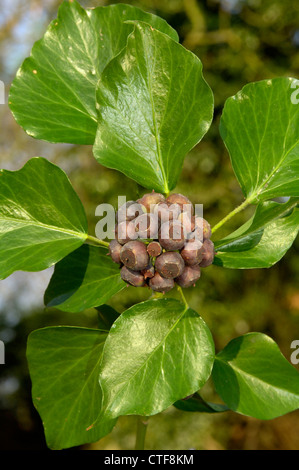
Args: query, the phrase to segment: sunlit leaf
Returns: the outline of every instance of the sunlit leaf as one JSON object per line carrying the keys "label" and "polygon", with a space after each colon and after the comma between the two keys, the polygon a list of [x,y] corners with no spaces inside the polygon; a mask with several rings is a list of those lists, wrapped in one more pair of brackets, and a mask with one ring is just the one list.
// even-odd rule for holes
{"label": "sunlit leaf", "polygon": [[145,187],[166,193],[175,187],[180,174],[184,158],[190,149],[200,141],[209,128],[213,113],[213,95],[202,74],[202,64],[199,58],[166,35],[142,22],[135,22],[134,32],[129,36],[126,48],[105,67],[98,84],[97,99],[99,110],[99,124],[93,151],[97,160],[105,166],[119,170]]}
{"label": "sunlit leaf", "polygon": [[17,122],[33,137],[53,142],[65,142],[77,144],[93,144],[97,127],[97,117],[95,95],[96,85],[102,71],[109,61],[125,47],[128,35],[133,29],[133,25],[124,23],[127,20],[143,20],[176,40],[178,39],[177,33],[161,18],[129,5],[120,4],[84,10],[76,0],[71,1],[63,1],[59,9],[57,19],[53,20],[43,38],[34,45],[30,57],[25,60],[18,72],[10,90],[9,105]]}
{"label": "sunlit leaf", "polygon": [[272,419],[299,408],[299,373],[286,359],[281,353],[276,343],[269,337],[261,333],[250,333],[232,340],[216,357],[213,372],[213,378],[217,392],[230,409],[240,413],[260,419]]}
{"label": "sunlit leaf", "polygon": [[59,168],[45,159],[37,157],[28,161],[23,168],[17,171],[1,170],[0,175],[0,278],[5,278],[15,271],[19,270],[28,271],[39,271],[47,268],[55,263],[83,244],[87,236],[87,221],[83,207],[79,199],[65,173]]}
{"label": "sunlit leaf", "polygon": [[294,85],[298,82],[293,78],[282,77],[248,84],[237,94],[226,101],[221,119],[220,132],[230,155],[234,171],[243,191],[245,196],[255,202],[273,198],[279,196],[299,196],[299,107],[293,99]]}
{"label": "sunlit leaf", "polygon": [[121,314],[112,326],[106,341],[104,349],[100,375],[100,382],[103,393],[103,408],[105,412],[113,417],[130,414],[153,415],[165,409],[182,397],[195,393],[207,380],[210,374],[214,358],[214,346],[210,331],[204,321],[195,311],[172,299],[150,300],[136,305]]}

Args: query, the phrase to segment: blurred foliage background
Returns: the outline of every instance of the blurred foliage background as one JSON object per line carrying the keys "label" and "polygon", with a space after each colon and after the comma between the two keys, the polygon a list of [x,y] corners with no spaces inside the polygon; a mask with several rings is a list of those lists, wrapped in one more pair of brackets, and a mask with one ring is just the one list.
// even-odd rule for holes
{"label": "blurred foliage background", "polygon": [[[215,95],[215,119],[208,133],[200,144],[187,156],[177,190],[189,196],[194,203],[203,203],[205,216],[213,225],[242,201],[242,194],[232,171],[228,155],[219,135],[219,118],[226,98],[236,93],[248,82],[279,76],[299,77],[299,3],[292,0],[210,0],[206,1],[186,0],[142,0],[126,2],[164,17],[178,32],[181,43],[200,57],[203,63],[205,77]],[[250,331],[264,332],[276,341],[286,358],[290,360],[290,343],[299,337],[299,267],[298,258],[299,240],[297,240],[282,261],[270,269],[240,271],[228,270],[213,266],[205,271],[196,289],[189,289],[186,295],[191,307],[199,312],[213,331],[217,352],[233,338]],[[0,367],[0,449],[46,449],[41,420],[31,404],[30,385],[25,353],[27,336],[33,330],[44,326],[64,324],[96,327],[96,317],[94,309],[80,314],[68,314],[52,309],[43,309],[43,294],[52,273],[50,269],[42,273],[16,273],[0,283],[0,339],[6,343],[6,365]],[[150,419],[147,438],[147,449],[237,449],[264,450],[277,449],[294,450],[299,448],[299,411],[265,423],[230,412],[216,416],[182,412],[172,407],[163,413]],[[70,145],[50,144],[32,139],[15,123],[6,103],[0,107],[0,152],[1,168],[18,169],[32,156],[43,156],[60,166],[67,172],[86,209],[90,224],[90,234],[94,233],[95,207],[103,201],[116,205],[119,188],[131,200],[140,195],[141,188],[118,172],[101,167],[93,158],[91,148]],[[34,41],[42,36],[48,24],[56,15],[60,0],[2,0],[0,15],[0,79],[6,84],[6,95],[18,67],[29,53]],[[133,449],[136,417],[122,417],[110,435],[95,444],[83,446],[80,449]],[[121,311],[150,295],[142,289],[129,288],[114,297],[109,304]],[[223,227],[217,238],[228,233],[249,218],[253,209],[249,208]],[[80,0],[83,7],[94,7],[118,2],[101,0]],[[206,398],[218,400],[209,381],[202,393]]]}

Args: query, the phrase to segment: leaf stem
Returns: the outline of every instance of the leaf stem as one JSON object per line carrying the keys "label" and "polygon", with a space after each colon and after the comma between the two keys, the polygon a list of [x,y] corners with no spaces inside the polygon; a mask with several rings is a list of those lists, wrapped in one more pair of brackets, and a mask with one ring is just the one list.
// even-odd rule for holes
{"label": "leaf stem", "polygon": [[97,238],[90,235],[87,235],[86,242],[90,242],[90,243],[106,247],[108,248],[110,243],[103,240]]}
{"label": "leaf stem", "polygon": [[141,416],[137,416],[137,420],[136,439],[135,450],[144,450],[145,444],[145,439],[148,423],[148,417]]}
{"label": "leaf stem", "polygon": [[226,216],[211,229],[212,234],[213,234],[220,228],[229,220],[237,214],[243,210],[252,203],[253,199],[253,197],[245,200],[242,204],[237,207]]}
{"label": "leaf stem", "polygon": [[181,287],[177,285],[177,289],[181,296],[183,301],[186,308],[188,309],[189,307],[188,303],[184,295],[183,291]]}

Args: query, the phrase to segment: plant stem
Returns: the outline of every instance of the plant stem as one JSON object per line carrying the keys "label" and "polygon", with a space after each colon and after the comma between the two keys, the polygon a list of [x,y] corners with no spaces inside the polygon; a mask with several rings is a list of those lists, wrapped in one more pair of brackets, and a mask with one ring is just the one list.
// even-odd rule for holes
{"label": "plant stem", "polygon": [[212,235],[229,220],[237,214],[243,210],[252,203],[253,199],[254,198],[247,198],[242,204],[237,207],[226,216],[211,229]]}
{"label": "plant stem", "polygon": [[92,244],[101,245],[99,246],[109,247],[109,242],[107,242],[97,238],[90,235],[88,235],[86,239],[86,242],[91,242]]}
{"label": "plant stem", "polygon": [[137,420],[136,439],[135,450],[144,450],[145,443],[145,439],[148,423],[148,417],[141,416],[137,416]]}
{"label": "plant stem", "polygon": [[186,308],[189,308],[189,306],[185,297],[183,291],[181,287],[177,285],[177,289],[181,296],[183,301]]}

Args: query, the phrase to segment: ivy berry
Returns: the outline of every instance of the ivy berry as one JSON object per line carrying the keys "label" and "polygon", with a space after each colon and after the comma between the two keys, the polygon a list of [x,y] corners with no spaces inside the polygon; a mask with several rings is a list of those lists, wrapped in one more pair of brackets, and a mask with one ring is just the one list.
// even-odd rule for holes
{"label": "ivy berry", "polygon": [[210,224],[204,219],[195,215],[194,207],[188,198],[181,194],[172,194],[166,198],[161,194],[154,191],[145,195],[137,201],[129,201],[120,208],[116,215],[115,240],[110,241],[109,252],[112,260],[119,265],[121,278],[128,284],[137,287],[147,286],[155,292],[169,292],[176,284],[184,288],[194,286],[201,276],[201,269],[211,265],[215,256],[214,243],[210,240],[211,232]]}

